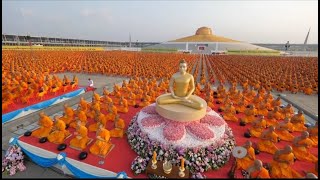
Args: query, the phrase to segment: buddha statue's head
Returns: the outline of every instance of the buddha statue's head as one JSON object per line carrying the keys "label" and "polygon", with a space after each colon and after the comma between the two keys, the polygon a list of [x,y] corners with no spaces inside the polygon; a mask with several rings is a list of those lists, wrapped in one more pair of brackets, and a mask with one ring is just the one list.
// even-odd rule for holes
{"label": "buddha statue's head", "polygon": [[187,63],[183,58],[179,63],[179,69],[180,73],[184,74],[185,72],[186,74],[187,67]]}

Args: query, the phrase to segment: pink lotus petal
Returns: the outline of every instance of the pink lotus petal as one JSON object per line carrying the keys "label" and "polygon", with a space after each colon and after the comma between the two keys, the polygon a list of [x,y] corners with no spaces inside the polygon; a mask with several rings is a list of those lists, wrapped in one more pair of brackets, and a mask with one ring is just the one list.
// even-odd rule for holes
{"label": "pink lotus petal", "polygon": [[181,125],[185,126],[189,124],[190,122],[177,121],[168,119],[166,118],[164,118],[164,119],[167,125],[168,124],[177,125]]}
{"label": "pink lotus petal", "polygon": [[212,110],[208,105],[206,111],[207,112],[213,111]]}
{"label": "pink lotus petal", "polygon": [[170,141],[176,141],[181,140],[185,133],[185,126],[177,123],[169,123],[164,127],[163,132],[163,134],[166,139]]}
{"label": "pink lotus petal", "polygon": [[157,127],[161,125],[161,124],[165,122],[164,120],[165,119],[160,116],[154,115],[147,117],[141,120],[141,124],[145,127]]}
{"label": "pink lotus petal", "polygon": [[156,109],[156,107],[154,106],[146,106],[148,107],[144,107],[141,111],[148,114],[157,114]]}
{"label": "pink lotus petal", "polygon": [[204,124],[196,122],[191,122],[190,124],[186,126],[187,131],[196,137],[202,140],[206,140],[210,139],[214,137],[214,133],[209,129],[207,124]]}
{"label": "pink lotus petal", "polygon": [[203,117],[200,121],[201,123],[205,123],[210,125],[211,126],[221,126],[225,124],[225,122],[222,118],[217,116],[205,115],[205,117]]}

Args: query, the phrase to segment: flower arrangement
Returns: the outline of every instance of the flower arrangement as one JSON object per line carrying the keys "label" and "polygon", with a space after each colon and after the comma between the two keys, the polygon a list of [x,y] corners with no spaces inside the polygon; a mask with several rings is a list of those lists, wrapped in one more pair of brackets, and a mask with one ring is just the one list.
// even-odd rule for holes
{"label": "flower arrangement", "polygon": [[134,160],[131,165],[131,168],[135,175],[137,175],[145,171],[147,166],[148,162],[149,159],[147,158],[143,158],[139,156],[137,156]]}
{"label": "flower arrangement", "polygon": [[[157,152],[157,160],[164,160],[164,157],[171,161],[173,165],[180,166],[180,158],[182,155],[185,159],[185,166],[194,174],[207,171],[211,169],[218,169],[228,162],[231,155],[232,150],[235,145],[235,140],[233,136],[232,130],[226,124],[225,129],[225,133],[220,140],[215,142],[210,145],[205,147],[193,148],[174,147],[171,145],[167,145],[163,144],[158,141],[150,140],[147,134],[141,131],[137,121],[138,114],[133,117],[128,127],[127,134],[128,142],[133,150],[139,155],[138,157],[145,160],[138,160],[143,162],[146,161],[147,163],[152,156],[154,150]],[[131,168],[136,174],[141,173],[143,168],[135,168],[138,159],[136,158],[133,162]]]}
{"label": "flower arrangement", "polygon": [[24,156],[22,150],[21,152],[21,148],[16,145],[12,145],[14,146],[10,146],[6,153],[4,158],[2,161],[2,173],[9,173],[10,176],[16,174],[17,170],[22,171],[23,171],[27,168],[24,165]]}

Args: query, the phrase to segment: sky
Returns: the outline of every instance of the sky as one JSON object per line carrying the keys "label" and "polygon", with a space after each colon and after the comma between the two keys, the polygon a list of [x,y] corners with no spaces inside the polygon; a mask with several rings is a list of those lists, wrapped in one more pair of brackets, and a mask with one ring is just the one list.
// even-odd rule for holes
{"label": "sky", "polygon": [[94,0],[90,1],[78,0],[69,1],[55,0],[2,0],[2,34],[8,34],[86,39],[91,40],[118,41],[124,42],[129,41],[129,34],[131,34],[131,42],[164,42],[188,36],[194,35],[197,29],[204,26],[211,28],[214,34],[236,40],[252,43],[285,43],[288,41],[293,44],[303,43],[310,27],[311,27],[308,44],[318,44],[318,1],[313,0],[277,1],[273,0],[265,1],[254,0],[248,1],[219,1],[215,0],[207,1],[176,1],[110,1]]}

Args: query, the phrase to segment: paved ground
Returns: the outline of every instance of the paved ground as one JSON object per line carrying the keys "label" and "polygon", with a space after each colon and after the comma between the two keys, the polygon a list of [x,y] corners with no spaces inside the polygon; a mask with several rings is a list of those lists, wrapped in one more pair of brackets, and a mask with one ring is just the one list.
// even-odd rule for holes
{"label": "paved ground", "polygon": [[[20,135],[26,131],[31,129],[36,128],[37,124],[38,117],[37,113],[33,113],[24,117],[17,119],[2,126],[2,158],[4,158],[4,153],[8,146],[8,140],[13,136]],[[19,172],[15,175],[11,177],[7,175],[3,174],[2,177],[5,178],[70,178],[70,177],[63,175],[60,170],[48,168],[43,168],[26,159],[26,165],[27,169],[23,172]],[[106,86],[110,92],[112,91],[114,83],[120,84],[124,79],[129,79],[122,77],[109,77],[100,75],[86,74],[78,74],[79,81],[79,85],[83,86],[87,86],[87,80],[89,77],[93,79],[95,85],[98,89],[95,91],[102,95],[102,88]],[[284,97],[293,102],[293,105],[296,107],[295,110],[301,106],[306,110],[312,114],[318,114],[318,96],[316,95],[309,96],[302,94],[291,94],[283,93],[287,95]],[[45,113],[51,116],[58,114],[62,114],[63,104],[66,102],[62,102],[51,107],[44,109]],[[93,92],[88,92],[70,100],[66,101],[70,106],[74,106],[75,104],[79,102],[80,97],[84,97],[86,100],[90,100]],[[309,117],[306,119],[312,123],[316,121]],[[73,73],[65,73],[68,77],[72,78]],[[16,127],[21,124],[24,123],[26,124],[21,128]],[[273,94],[276,96],[280,93],[274,92]],[[58,77],[63,77],[63,74],[59,74]],[[283,103],[286,104],[286,102]]]}

